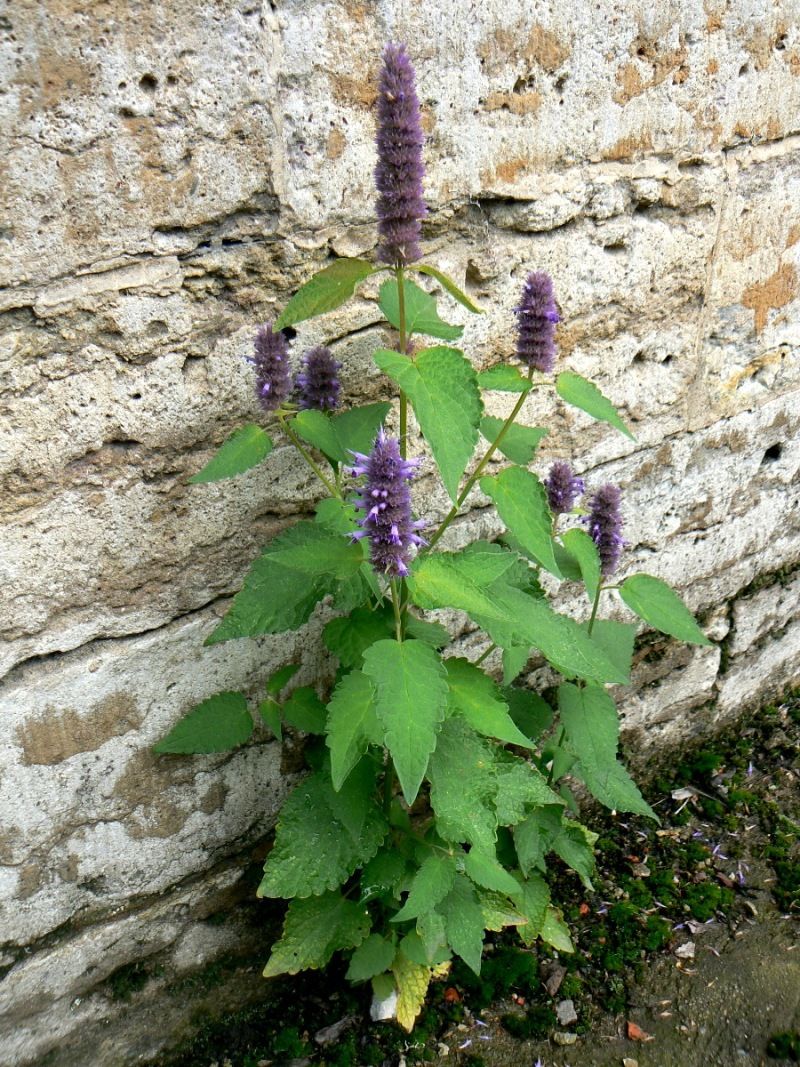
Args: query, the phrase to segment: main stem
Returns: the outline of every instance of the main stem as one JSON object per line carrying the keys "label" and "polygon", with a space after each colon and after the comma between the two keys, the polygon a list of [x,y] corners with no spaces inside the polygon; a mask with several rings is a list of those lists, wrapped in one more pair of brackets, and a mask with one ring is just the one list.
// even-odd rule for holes
{"label": "main stem", "polygon": [[588,634],[591,636],[598,609],[599,606],[600,596],[603,589],[601,582],[598,582],[598,584],[594,599],[591,613],[588,625]]}
{"label": "main stem", "polygon": [[[471,476],[470,476],[455,503],[429,542],[428,548],[432,548],[440,539],[446,530],[455,518],[471,490],[480,477],[518,415],[530,390],[526,390],[519,397],[513,409]],[[533,368],[530,368],[528,377],[529,383],[532,378]]]}
{"label": "main stem", "polygon": [[395,622],[396,638],[398,642],[403,642],[403,611],[401,603],[401,595],[398,589],[396,579],[392,578],[390,584],[391,597],[393,606]]}
{"label": "main stem", "polygon": [[[396,276],[398,291],[399,341],[399,347],[401,354],[406,355],[407,344],[404,284],[404,270],[399,266],[396,270]],[[400,388],[399,395],[399,442],[402,459],[407,459],[407,414],[408,404],[405,392]]]}
{"label": "main stem", "polygon": [[341,493],[339,488],[327,477],[313,458],[304,446],[284,417],[279,416],[279,420],[282,428],[297,449],[300,454],[332,496],[337,498],[341,498]]}

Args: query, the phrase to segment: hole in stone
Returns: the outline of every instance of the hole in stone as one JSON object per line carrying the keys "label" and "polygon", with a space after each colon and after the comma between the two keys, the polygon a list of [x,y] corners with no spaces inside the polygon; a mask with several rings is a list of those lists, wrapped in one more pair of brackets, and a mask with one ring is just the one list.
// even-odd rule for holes
{"label": "hole in stone", "polygon": [[666,366],[670,364],[673,360],[673,356],[671,355],[667,355],[662,361],[662,365]]}
{"label": "hole in stone", "polygon": [[166,79],[167,85],[174,86],[178,81],[177,77],[171,74],[169,74]]}
{"label": "hole in stone", "polygon": [[782,446],[779,442],[767,448],[762,459],[762,465],[778,461],[781,457],[782,453]]}
{"label": "hole in stone", "polygon": [[118,112],[119,115],[124,118],[135,118],[135,112],[131,108],[127,107],[121,107]]}
{"label": "hole in stone", "polygon": [[785,50],[787,37],[787,33],[782,33],[777,39],[775,45],[775,49],[779,51]]}
{"label": "hole in stone", "polygon": [[121,81],[118,85],[119,90],[120,89],[124,89],[128,86],[126,81]]}
{"label": "hole in stone", "polygon": [[738,74],[739,78],[745,75],[749,72],[750,66],[749,68],[749,63],[744,63],[740,68]]}
{"label": "hole in stone", "polygon": [[139,86],[144,92],[153,93],[158,88],[158,80],[153,74],[147,73],[140,78]]}

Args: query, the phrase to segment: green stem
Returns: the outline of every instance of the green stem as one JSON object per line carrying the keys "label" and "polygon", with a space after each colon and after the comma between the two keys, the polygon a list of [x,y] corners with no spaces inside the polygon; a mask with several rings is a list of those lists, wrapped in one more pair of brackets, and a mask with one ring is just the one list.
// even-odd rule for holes
{"label": "green stem", "polygon": [[[547,784],[552,786],[553,781],[555,758],[555,754],[548,773]],[[556,744],[556,748],[561,748],[565,735],[565,730],[563,725],[560,730]]]}
{"label": "green stem", "polygon": [[396,579],[392,578],[390,582],[391,597],[394,611],[396,636],[397,641],[402,643],[403,639],[403,617],[401,603],[401,597],[397,587]]}
{"label": "green stem", "polygon": [[[432,548],[440,539],[446,530],[455,518],[473,487],[480,477],[518,415],[530,390],[520,395],[513,409],[471,476],[470,476],[455,503],[429,542],[428,549]],[[534,368],[530,368],[528,380],[531,381]]]}
{"label": "green stem", "polygon": [[319,466],[301,442],[289,424],[283,416],[278,416],[282,428],[297,449],[300,454],[322,483],[333,497],[341,498],[341,493],[339,489],[323,472]]}
{"label": "green stem", "polygon": [[602,585],[598,583],[596,592],[593,603],[591,614],[588,625],[588,634],[591,636],[598,609],[599,606],[600,596],[603,589]]}
{"label": "green stem", "polygon": [[391,810],[391,805],[394,793],[395,775],[391,758],[387,749],[386,755],[385,773],[383,787],[383,803],[384,813],[388,821]]}
{"label": "green stem", "polygon": [[[407,354],[406,320],[404,286],[404,272],[402,267],[397,267],[396,276],[398,291],[399,341],[399,349],[402,356]],[[404,460],[407,456],[407,438],[408,404],[406,395],[401,388],[399,394],[399,440],[401,455]]]}
{"label": "green stem", "polygon": [[491,653],[495,651],[498,647],[496,643],[492,643],[492,644],[488,646],[480,656],[474,661],[474,665],[478,666],[486,660]]}

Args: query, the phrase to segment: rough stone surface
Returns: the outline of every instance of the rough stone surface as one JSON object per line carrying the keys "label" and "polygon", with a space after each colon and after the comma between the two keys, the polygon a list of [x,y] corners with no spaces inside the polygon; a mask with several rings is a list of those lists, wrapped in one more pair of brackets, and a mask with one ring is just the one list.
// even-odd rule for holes
{"label": "rough stone surface", "polygon": [[[527,399],[523,420],[550,427],[537,470],[571,457],[590,484],[620,481],[626,500],[627,569],[655,572],[677,584],[719,646],[692,650],[647,635],[640,645],[630,690],[618,694],[633,758],[705,732],[798,677],[800,636],[800,4],[721,0],[549,5],[448,0],[428,7],[399,0],[182,0],[148,3],[19,0],[0,16],[0,582],[0,975],[0,1064],[77,1066],[89,1047],[110,1067],[148,1056],[182,1029],[169,981],[253,938],[249,924],[210,926],[196,910],[205,893],[222,912],[242,857],[269,831],[294,767],[261,726],[248,746],[229,757],[156,759],[149,748],[190,706],[222,688],[241,688],[254,699],[270,668],[299,655],[306,684],[319,664],[321,611],[305,633],[204,649],[202,643],[260,546],[314,501],[318,488],[283,440],[262,467],[227,483],[191,487],[187,481],[237,424],[260,416],[244,361],[254,333],[329,256],[373,254],[374,72],[385,39],[408,40],[416,66],[427,132],[425,257],[454,276],[488,311],[476,319],[441,299],[476,367],[492,366],[513,352],[512,311],[527,270],[550,270],[565,318],[558,332],[562,365],[595,379],[636,431],[636,443],[539,393]],[[299,328],[298,347],[327,343],[335,352],[347,401],[376,399],[384,388],[369,356],[385,339],[371,281],[351,305]],[[479,493],[448,535],[451,546],[500,529]],[[150,960],[164,970],[123,1003],[104,993],[115,972]],[[427,510],[444,515],[449,504],[426,472],[418,490]],[[467,653],[482,647],[463,617],[442,613]],[[586,609],[569,587],[558,602],[575,615]],[[514,399],[495,393],[490,410],[501,415]],[[548,673],[532,660],[530,681],[547,682]]]}

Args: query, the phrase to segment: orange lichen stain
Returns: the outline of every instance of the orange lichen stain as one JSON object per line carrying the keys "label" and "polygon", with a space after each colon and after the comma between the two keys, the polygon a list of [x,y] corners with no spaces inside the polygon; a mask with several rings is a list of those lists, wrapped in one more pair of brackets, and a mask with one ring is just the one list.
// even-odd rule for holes
{"label": "orange lichen stain", "polygon": [[789,248],[800,241],[800,224],[794,224],[790,229],[787,238],[786,248]]}
{"label": "orange lichen stain", "polygon": [[[629,50],[634,61],[628,62],[617,71],[617,80],[619,87],[614,95],[615,102],[623,106],[631,99],[662,83],[672,74],[673,84],[681,84],[689,77],[689,69],[686,63],[687,49],[683,43],[678,47],[667,52],[660,52],[658,42],[647,37],[639,36],[632,42]],[[651,69],[649,74],[643,77],[638,67],[642,65],[649,65]]]}
{"label": "orange lichen stain", "polygon": [[433,131],[436,125],[436,113],[430,108],[423,105],[421,107],[420,120],[422,129],[426,135],[430,135]]}
{"label": "orange lichen stain", "polygon": [[631,134],[618,140],[615,144],[604,151],[603,158],[607,160],[621,160],[630,158],[640,152],[650,150],[653,146],[652,135],[649,131],[645,130],[637,134]]}
{"label": "orange lichen stain", "polygon": [[530,161],[524,157],[517,157],[510,160],[504,161],[498,164],[495,168],[495,177],[507,183],[512,183],[516,180],[520,173],[522,173],[530,166]]}
{"label": "orange lichen stain", "polygon": [[706,69],[708,74],[713,76],[718,73],[719,69],[719,63],[717,59],[711,59],[708,63]]}
{"label": "orange lichen stain", "polygon": [[644,92],[649,86],[642,78],[635,64],[628,62],[617,70],[616,79],[620,87],[614,95],[613,99],[622,106],[631,99]]}
{"label": "orange lichen stain", "polygon": [[326,154],[328,159],[333,160],[339,159],[343,154],[346,144],[346,139],[342,132],[338,128],[334,128],[329,132],[326,145]]}
{"label": "orange lichen stain", "polygon": [[724,10],[718,10],[707,0],[703,5],[706,16],[706,29],[708,33],[713,33],[721,29],[723,25],[724,15]]}
{"label": "orange lichen stain", "polygon": [[749,286],[742,295],[742,305],[754,311],[754,324],[756,334],[760,333],[766,325],[769,311],[784,307],[794,299],[797,294],[797,275],[794,266],[789,263],[783,263],[775,273],[765,280]]}
{"label": "orange lichen stain", "polygon": [[513,27],[501,27],[496,29],[485,39],[478,44],[477,51],[484,64],[487,74],[496,73],[511,64],[522,59],[535,64],[548,73],[552,73],[565,63],[571,53],[571,45],[561,41],[555,34],[538,24],[534,25],[524,37],[524,28],[520,23]]}
{"label": "orange lichen stain", "polygon": [[329,75],[334,96],[340,103],[350,106],[373,110],[377,97],[377,89],[373,78],[363,78],[352,75],[339,73]]}
{"label": "orange lichen stain", "polygon": [[751,378],[760,371],[766,367],[778,364],[782,361],[782,353],[780,351],[765,354],[756,358],[734,374],[723,386],[723,390],[727,392],[735,392],[743,382]]}
{"label": "orange lichen stain", "polygon": [[788,64],[790,72],[793,76],[800,77],[800,51],[796,50],[791,50],[793,51],[783,53],[784,62]]}
{"label": "orange lichen stain", "polygon": [[534,91],[520,93],[495,91],[489,94],[484,105],[487,111],[504,110],[519,115],[532,114],[539,110],[542,102],[541,94]]}
{"label": "orange lichen stain", "polygon": [[782,138],[783,134],[782,126],[780,120],[775,116],[771,116],[767,123],[766,130],[766,138],[769,140],[777,140]]}
{"label": "orange lichen stain", "polygon": [[527,59],[534,61],[546,71],[551,73],[560,67],[569,57],[571,53],[571,47],[560,41],[552,32],[537,24],[531,30],[523,50],[523,56]]}

